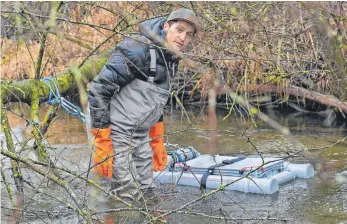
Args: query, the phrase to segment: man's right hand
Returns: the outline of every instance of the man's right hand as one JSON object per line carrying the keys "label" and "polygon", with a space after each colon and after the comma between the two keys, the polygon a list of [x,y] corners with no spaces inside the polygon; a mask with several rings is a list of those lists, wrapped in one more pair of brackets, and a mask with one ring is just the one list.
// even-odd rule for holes
{"label": "man's right hand", "polygon": [[95,166],[94,167],[94,171],[100,175],[105,177],[112,178],[112,173],[113,169],[112,168],[114,156],[113,149],[113,147],[111,139],[110,140],[111,127],[110,127],[102,129],[100,128],[91,129],[91,131],[94,137],[94,145],[96,146],[95,153],[93,161],[94,161],[94,164],[99,164]]}

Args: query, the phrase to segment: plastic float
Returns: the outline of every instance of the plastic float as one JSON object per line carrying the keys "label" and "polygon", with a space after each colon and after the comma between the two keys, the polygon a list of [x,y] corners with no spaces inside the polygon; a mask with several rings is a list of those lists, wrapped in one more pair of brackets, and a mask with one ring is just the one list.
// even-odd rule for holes
{"label": "plastic float", "polygon": [[234,190],[249,193],[272,194],[279,190],[279,185],[287,182],[296,178],[310,178],[314,176],[314,167],[310,164],[295,164],[287,162],[280,158],[264,158],[264,163],[261,158],[248,158],[244,156],[234,157],[230,156],[210,155],[202,155],[192,147],[188,147],[177,149],[168,153],[169,157],[167,167],[163,172],[154,172],[155,181],[159,183],[170,183],[174,184],[198,187],[202,189],[217,189],[224,185],[224,190]]}

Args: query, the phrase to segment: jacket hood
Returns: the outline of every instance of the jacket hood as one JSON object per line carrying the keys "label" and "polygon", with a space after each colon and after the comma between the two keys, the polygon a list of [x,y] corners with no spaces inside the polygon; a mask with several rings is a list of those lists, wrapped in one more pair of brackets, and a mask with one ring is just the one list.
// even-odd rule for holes
{"label": "jacket hood", "polygon": [[165,37],[164,28],[163,30],[163,25],[167,19],[168,18],[162,17],[158,18],[147,20],[139,24],[139,29],[140,33],[152,41],[156,44],[160,44],[162,46],[164,45]]}

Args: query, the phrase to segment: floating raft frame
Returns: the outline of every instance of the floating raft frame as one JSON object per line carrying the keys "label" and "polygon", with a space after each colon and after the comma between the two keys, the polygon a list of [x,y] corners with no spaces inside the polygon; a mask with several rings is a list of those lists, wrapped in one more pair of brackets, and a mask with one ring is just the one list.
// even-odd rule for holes
{"label": "floating raft frame", "polygon": [[[236,159],[236,157],[213,155],[202,155],[184,163],[173,163],[173,160],[169,157],[167,169],[162,172],[154,172],[155,181],[159,183],[169,183],[188,186],[201,187],[201,181],[206,172],[210,172],[206,180],[206,188],[211,189],[217,189],[228,184],[230,184],[223,189],[227,190],[234,190],[249,193],[271,194],[276,193],[279,189],[279,185],[296,178],[310,178],[314,176],[314,167],[310,164],[295,164],[287,162],[280,158],[264,158],[265,165],[263,165],[263,160],[260,158],[246,158],[231,164],[216,167],[212,173],[209,169],[212,166],[223,163],[223,161]],[[247,174],[249,178],[244,178]]]}

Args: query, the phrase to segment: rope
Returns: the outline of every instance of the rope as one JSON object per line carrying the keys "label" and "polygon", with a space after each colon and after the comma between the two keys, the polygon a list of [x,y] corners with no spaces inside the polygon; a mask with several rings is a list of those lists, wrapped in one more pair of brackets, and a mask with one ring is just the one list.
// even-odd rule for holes
{"label": "rope", "polygon": [[[59,91],[57,86],[53,78],[45,78],[47,77],[43,78],[40,80],[48,86],[50,90],[49,95],[49,99],[48,97],[47,103],[50,105],[54,105],[61,104],[61,99]],[[52,86],[53,85],[56,91],[53,91]],[[52,99],[52,94],[53,94],[55,98]]]}
{"label": "rope", "polygon": [[50,78],[46,77],[41,79],[42,82],[46,84],[49,88],[50,89],[49,96],[47,102],[50,105],[61,105],[62,108],[68,113],[79,118],[85,123],[86,121],[85,115],[84,115],[79,107],[73,104],[67,100],[63,97],[60,96],[59,90],[55,81],[54,78]]}
{"label": "rope", "polygon": [[201,155],[200,154],[198,151],[191,146],[185,147],[181,147],[177,144],[164,143],[166,144],[163,144],[167,147],[174,147],[175,149],[176,150],[171,150],[167,152],[168,155],[172,157],[175,162],[185,162],[192,159],[196,158]]}

